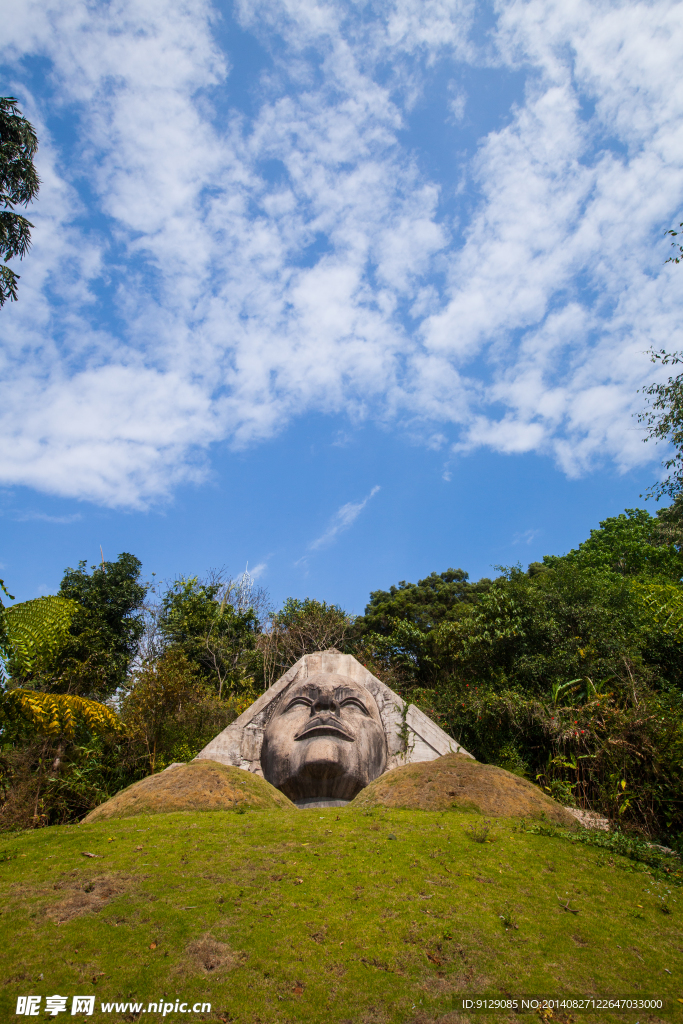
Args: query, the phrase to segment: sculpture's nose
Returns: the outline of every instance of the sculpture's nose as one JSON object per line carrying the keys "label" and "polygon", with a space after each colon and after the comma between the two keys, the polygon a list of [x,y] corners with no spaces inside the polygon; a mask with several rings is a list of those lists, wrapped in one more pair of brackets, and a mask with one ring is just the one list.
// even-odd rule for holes
{"label": "sculpture's nose", "polygon": [[340,707],[339,703],[332,694],[320,693],[311,707],[311,715],[315,715],[323,712],[327,712],[335,715],[339,717],[340,713]]}

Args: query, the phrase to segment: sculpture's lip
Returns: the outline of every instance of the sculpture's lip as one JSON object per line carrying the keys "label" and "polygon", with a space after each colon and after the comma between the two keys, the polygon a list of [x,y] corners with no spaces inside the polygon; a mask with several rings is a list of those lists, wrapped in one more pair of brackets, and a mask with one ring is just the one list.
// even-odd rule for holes
{"label": "sculpture's lip", "polygon": [[340,723],[326,719],[316,719],[297,733],[294,737],[295,741],[317,735],[336,735],[349,741],[354,741],[355,737],[344,728]]}

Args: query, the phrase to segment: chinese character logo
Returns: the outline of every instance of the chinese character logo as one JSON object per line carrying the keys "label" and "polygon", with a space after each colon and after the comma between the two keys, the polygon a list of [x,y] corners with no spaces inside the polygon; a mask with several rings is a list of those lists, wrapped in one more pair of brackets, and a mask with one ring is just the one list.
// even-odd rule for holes
{"label": "chinese character logo", "polygon": [[55,995],[46,997],[45,1010],[46,1014],[50,1014],[54,1016],[61,1012],[66,1012],[67,998],[59,995]]}
{"label": "chinese character logo", "polygon": [[74,996],[72,1003],[72,1015],[79,1013],[83,1013],[87,1015],[92,1015],[94,1010],[95,996]]}
{"label": "chinese character logo", "polygon": [[41,996],[19,996],[17,1001],[16,1014],[19,1015],[38,1015],[41,1001]]}

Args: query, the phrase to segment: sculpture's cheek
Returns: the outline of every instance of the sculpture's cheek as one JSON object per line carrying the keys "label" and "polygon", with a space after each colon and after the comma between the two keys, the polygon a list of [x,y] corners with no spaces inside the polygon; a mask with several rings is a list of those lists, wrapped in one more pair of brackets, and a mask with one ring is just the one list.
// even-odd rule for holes
{"label": "sculpture's cheek", "polygon": [[374,720],[367,720],[363,728],[358,730],[356,745],[357,746],[356,755],[360,769],[359,775],[363,778],[363,787],[382,774],[386,766],[386,743],[384,731]]}
{"label": "sculpture's cheek", "polygon": [[283,771],[288,774],[289,770],[287,751],[279,752],[277,738],[269,728],[265,733],[261,751],[261,767],[265,778],[274,785],[279,788],[279,778]]}
{"label": "sculpture's cheek", "polygon": [[275,777],[284,773],[289,774],[289,763],[296,760],[297,752],[297,744],[294,737],[306,723],[308,717],[307,713],[285,715],[277,718],[269,724],[265,732],[261,754],[261,764],[266,778],[272,782],[271,776]]}

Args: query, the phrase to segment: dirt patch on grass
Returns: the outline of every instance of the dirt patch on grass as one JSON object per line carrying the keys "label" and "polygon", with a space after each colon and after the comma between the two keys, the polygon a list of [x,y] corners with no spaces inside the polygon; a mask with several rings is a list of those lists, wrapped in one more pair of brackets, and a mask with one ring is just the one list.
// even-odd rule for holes
{"label": "dirt patch on grass", "polygon": [[366,807],[379,806],[433,811],[471,808],[489,816],[546,818],[558,824],[569,827],[577,827],[576,818],[531,782],[495,766],[482,764],[464,755],[448,754],[435,760],[402,766],[386,773],[367,787],[356,797],[351,806]]}
{"label": "dirt patch on grass", "polygon": [[219,975],[245,962],[247,954],[233,951],[228,945],[214,938],[209,933],[193,941],[186,947],[182,962],[177,972],[185,975],[192,974]]}
{"label": "dirt patch on grass", "polygon": [[411,1024],[440,1024],[470,1024],[471,1018],[464,1016],[457,1012],[453,1011],[443,1016],[433,1017],[429,1017],[425,1014],[412,1019]]}
{"label": "dirt patch on grass", "polygon": [[206,760],[175,766],[135,783],[95,809],[85,819],[86,823],[115,818],[122,818],[140,814],[165,813],[178,811],[231,810],[240,812],[249,809],[295,809],[293,803],[261,777],[241,769]]}
{"label": "dirt patch on grass", "polygon": [[59,925],[91,913],[98,913],[114,898],[129,889],[133,881],[129,876],[117,874],[106,874],[76,881],[71,880],[63,883],[58,883],[52,888],[66,888],[69,892],[63,899],[48,906],[45,910],[45,916]]}

